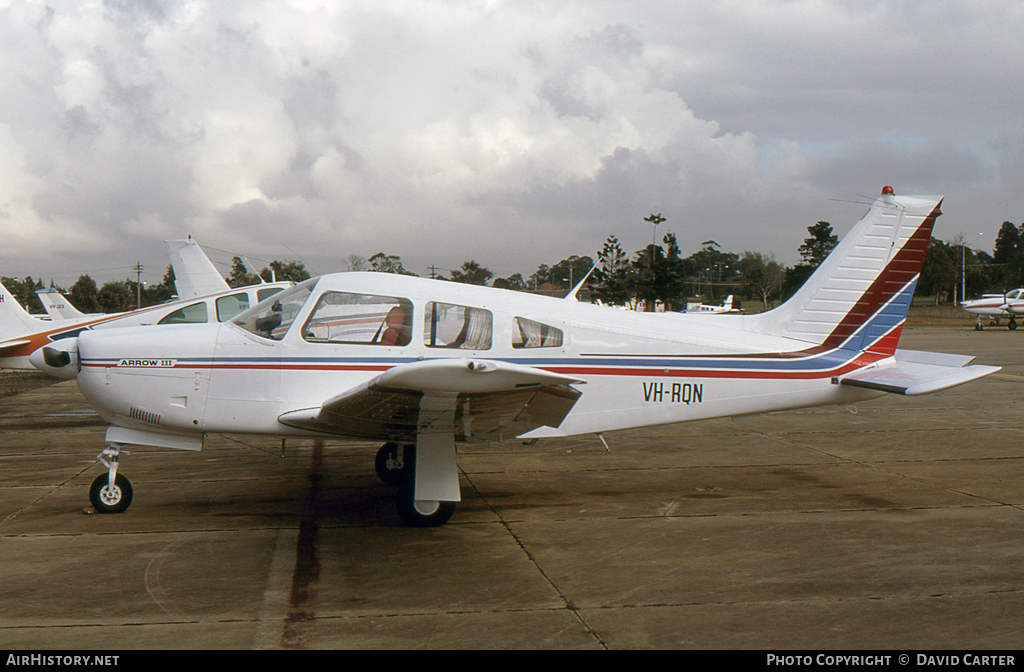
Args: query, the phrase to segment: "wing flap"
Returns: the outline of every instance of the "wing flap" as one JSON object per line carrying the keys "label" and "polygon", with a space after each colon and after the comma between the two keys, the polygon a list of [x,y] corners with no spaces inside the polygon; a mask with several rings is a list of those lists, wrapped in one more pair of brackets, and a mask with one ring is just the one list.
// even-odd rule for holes
{"label": "wing flap", "polygon": [[964,366],[974,357],[915,351],[897,350],[893,363],[855,373],[840,380],[841,384],[912,396],[935,392],[953,387],[999,371],[1002,367],[979,365]]}
{"label": "wing flap", "polygon": [[329,399],[317,408],[300,409],[279,416],[279,423],[319,432],[413,443],[419,432],[452,431],[457,440],[471,441],[501,440],[514,437],[542,426],[558,427],[582,394],[571,386],[584,381],[534,368],[489,360],[446,359],[416,362],[392,368],[366,383]]}

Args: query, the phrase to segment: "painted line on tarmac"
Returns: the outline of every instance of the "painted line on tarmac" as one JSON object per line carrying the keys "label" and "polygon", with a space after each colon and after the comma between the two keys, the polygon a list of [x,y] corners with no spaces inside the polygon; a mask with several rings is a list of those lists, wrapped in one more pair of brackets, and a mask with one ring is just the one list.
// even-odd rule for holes
{"label": "painted line on tarmac", "polygon": [[309,491],[305,504],[305,510],[299,529],[296,545],[296,558],[289,601],[289,608],[281,641],[281,646],[286,649],[302,649],[307,627],[315,618],[316,596],[320,572],[320,566],[317,546],[319,533],[319,501],[323,477],[322,473],[324,440],[314,439]]}

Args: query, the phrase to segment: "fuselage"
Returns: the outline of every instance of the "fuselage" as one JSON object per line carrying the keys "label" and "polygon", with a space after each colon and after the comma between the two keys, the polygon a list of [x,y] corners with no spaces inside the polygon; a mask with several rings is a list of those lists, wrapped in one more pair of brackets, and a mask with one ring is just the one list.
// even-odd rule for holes
{"label": "fuselage", "polygon": [[988,294],[979,299],[961,302],[961,308],[970,313],[981,316],[998,317],[1018,315],[1024,314],[1024,289],[1016,289],[1004,294]]}
{"label": "fuselage", "polygon": [[[638,313],[517,292],[377,273],[346,273],[309,280],[226,323],[146,328],[144,339],[136,327],[86,332],[79,337],[80,372],[77,379],[84,394],[103,416],[117,426],[154,432],[195,433],[307,434],[277,422],[280,415],[297,409],[314,408],[400,364],[438,358],[498,360],[573,376],[583,381],[580,398],[560,426],[538,428],[525,436],[569,435],[826,404],[847,404],[878,396],[877,392],[835,384],[837,376],[881,362],[889,355],[819,346],[800,340],[754,332],[747,316]],[[396,323],[404,318],[404,332]]]}

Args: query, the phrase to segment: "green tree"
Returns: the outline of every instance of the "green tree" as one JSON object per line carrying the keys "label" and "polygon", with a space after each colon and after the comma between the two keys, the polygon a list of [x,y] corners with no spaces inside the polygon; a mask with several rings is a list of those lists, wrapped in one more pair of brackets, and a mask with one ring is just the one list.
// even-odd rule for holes
{"label": "green tree", "polygon": [[269,282],[274,281],[280,282],[285,281],[291,281],[297,283],[312,277],[301,261],[279,261],[275,260],[270,262],[269,266],[261,270],[260,275],[263,279]]}
{"label": "green tree", "polygon": [[35,290],[44,288],[42,281],[33,279],[31,276],[27,276],[21,280],[10,277],[4,277],[0,278],[3,284],[25,310],[32,314],[41,314],[45,312],[41,303],[35,293]]}
{"label": "green tree", "polygon": [[535,290],[540,288],[541,286],[550,281],[550,267],[545,264],[541,264],[535,272],[529,277],[528,284],[529,288]]}
{"label": "green tree", "polygon": [[933,295],[937,306],[947,295],[951,300],[954,289],[959,279],[960,262],[959,249],[937,238],[931,237],[927,250],[917,288],[923,296]]}
{"label": "green tree", "polygon": [[399,256],[393,255],[386,255],[382,252],[378,252],[369,258],[370,270],[376,272],[388,273],[413,276],[415,274],[405,269]]}
{"label": "green tree", "polygon": [[255,285],[260,283],[260,278],[257,274],[250,273],[243,259],[238,256],[232,257],[232,265],[227,281],[228,285],[233,288]]}
{"label": "green tree", "polygon": [[461,269],[450,271],[450,279],[455,282],[478,285],[486,285],[493,277],[493,273],[488,269],[483,267],[473,260],[463,262]]}
{"label": "green tree", "polygon": [[496,278],[492,284],[493,287],[497,288],[521,291],[527,289],[526,283],[519,272],[507,278]]}
{"label": "green tree", "polygon": [[633,295],[636,283],[633,274],[633,268],[627,256],[622,249],[617,237],[609,236],[603,246],[601,251],[597,252],[598,262],[598,267],[595,271],[594,276],[598,286],[593,294],[603,302],[613,305],[625,305]]}
{"label": "green tree", "polygon": [[547,281],[561,288],[571,289],[582,280],[585,275],[595,266],[592,258],[588,256],[578,257],[580,256],[572,255],[560,261],[549,269]]}
{"label": "green tree", "polygon": [[797,249],[803,261],[786,270],[782,293],[783,298],[788,298],[797,292],[838,243],[838,237],[833,234],[831,224],[825,221],[819,221],[813,225],[806,227],[810,236],[804,239],[803,244]]}
{"label": "green tree", "polygon": [[643,302],[645,311],[654,311],[657,302],[661,302],[667,310],[677,310],[684,299],[686,277],[685,272],[685,264],[681,257],[674,233],[667,233],[663,239],[664,246],[652,244],[637,252],[632,264],[632,276],[635,280],[635,298]]}
{"label": "green tree", "polygon": [[785,280],[785,269],[775,261],[773,255],[767,255],[759,252],[745,251],[743,257],[739,260],[739,265],[746,288],[750,291],[751,295],[759,298],[762,302],[764,310],[768,310],[771,298],[779,293]]}
{"label": "green tree", "polygon": [[109,313],[126,312],[134,309],[137,297],[136,290],[136,282],[129,280],[122,281],[110,281],[103,284],[97,295],[97,302],[100,312]]}
{"label": "green tree", "polygon": [[715,284],[732,281],[735,277],[739,260],[739,255],[729,252],[723,252],[717,242],[713,240],[703,241],[701,250],[686,258],[683,262],[685,275],[693,279],[695,294],[701,295],[706,294],[708,301],[713,301],[716,297]]}
{"label": "green tree", "polygon": [[806,228],[810,235],[798,249],[804,264],[817,268],[838,244],[838,237],[833,233],[831,223],[824,221],[820,221]]}
{"label": "green tree", "polygon": [[993,253],[993,262],[998,270],[994,275],[993,281],[1000,287],[997,292],[1019,287],[1024,276],[1024,234],[1024,224],[1019,228],[1009,221],[1004,221],[997,235]]}
{"label": "green tree", "polygon": [[67,295],[68,299],[73,306],[83,313],[90,313],[99,312],[100,308],[98,298],[98,288],[95,282],[87,273],[80,276],[73,286],[72,285]]}

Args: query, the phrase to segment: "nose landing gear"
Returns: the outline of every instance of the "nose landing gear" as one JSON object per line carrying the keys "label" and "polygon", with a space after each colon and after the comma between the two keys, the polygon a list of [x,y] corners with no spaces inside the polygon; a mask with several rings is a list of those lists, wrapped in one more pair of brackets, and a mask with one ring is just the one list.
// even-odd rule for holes
{"label": "nose landing gear", "polygon": [[90,502],[97,513],[121,513],[129,507],[133,498],[133,488],[129,479],[123,475],[117,473],[119,454],[131,454],[121,449],[120,445],[112,443],[98,455],[97,459],[107,467],[109,473],[98,476],[93,482],[90,488]]}

